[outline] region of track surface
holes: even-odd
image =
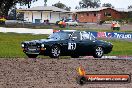
[[[85,59],[58,59],[60,60],[52,59],[26,59],[22,58],[14,59],[9,59],[1,58],[0,61],[0,88],[130,88],[132,87],[132,83],[122,84],[88,84],[81,86],[80,85],[76,83],[76,77],[78,76],[77,69],[81,64],[85,69],[88,75],[89,74],[131,74],[132,72],[132,61],[130,60],[114,60],[108,59],[110,60],[104,59],[91,59],[93,58]]]

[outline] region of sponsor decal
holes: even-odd
[[[76,43],[68,43],[68,50],[75,50],[76,48]]]
[[[132,39],[132,34],[131,33],[127,33],[115,32],[88,32],[88,33],[96,38],[107,38],[120,39]]]
[[[110,38],[112,38],[112,33],[107,33],[107,37]]]
[[[97,36],[97,32],[88,32],[89,35],[94,37],[95,39]]]
[[[98,32],[97,35],[98,38],[106,38],[107,36],[106,37],[106,32]]]
[[[131,39],[132,37],[132,35],[131,34],[127,34],[123,33],[125,34],[121,33],[114,33],[114,37],[113,35],[114,38],[123,39]]]
[[[77,79],[77,82],[82,85],[86,83],[130,83],[131,79],[131,76],[128,74],[86,74],[85,70],[81,67],[79,67],[78,70],[79,75]]]

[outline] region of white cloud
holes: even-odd
[[[60,1],[60,2],[65,4],[67,6],[71,7],[73,10],[76,6],[80,5],[78,4],[80,0],[48,0],[47,5],[50,6],[53,4],[54,4]],[[38,1],[32,4],[32,7],[36,6],[40,5],[38,6],[43,6],[44,5],[44,1],[43,3],[44,0],[38,0]]]
[[[126,8],[130,5],[132,4],[132,0],[101,0],[102,5],[104,3],[111,3],[114,7],[119,8]],[[50,6],[53,4],[54,4],[60,1],[61,2],[67,5],[68,6],[72,7],[73,10],[76,6],[80,5],[77,3],[80,3],[78,2],[82,0],[48,0],[47,4]],[[31,5],[33,6],[31,7],[38,6],[43,6],[44,4],[44,0],[39,0]]]
[[[130,5],[132,5],[132,0],[101,0],[102,4],[105,3],[110,3],[116,8],[126,8]]]

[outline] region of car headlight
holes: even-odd
[[[41,47],[44,48],[44,44],[41,44]]]
[[[22,47],[24,47],[24,44],[21,44]]]

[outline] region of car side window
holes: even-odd
[[[86,32],[82,32],[81,35],[81,40],[88,40],[86,39],[91,40],[95,40],[95,37]]]
[[[90,39],[90,35],[86,33],[82,33],[81,40],[83,40]]]

